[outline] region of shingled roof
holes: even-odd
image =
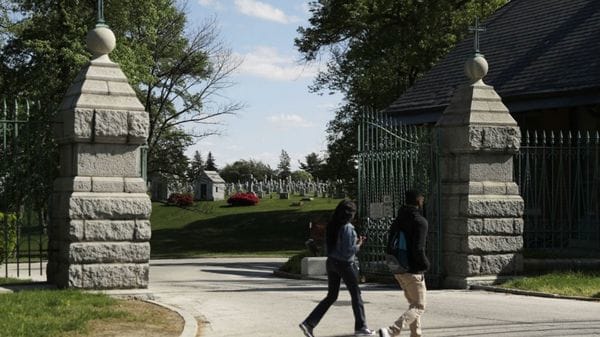
[[[487,29],[480,37],[481,51],[491,67],[484,83],[494,86],[512,113],[552,108],[600,104],[600,0],[512,0],[491,16],[484,24]],[[460,43],[386,110],[404,122],[411,123],[435,122],[448,104],[454,90],[459,85],[468,82],[463,70],[466,59],[473,54],[473,36]]]

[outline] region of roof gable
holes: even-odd
[[[201,179],[204,178],[209,180],[214,183],[226,183],[218,173],[217,171],[203,171],[202,176],[201,174]]]

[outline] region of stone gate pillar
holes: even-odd
[[[149,220],[151,205],[140,170],[140,145],[146,141],[149,121],[148,116],[119,66],[111,61],[107,55],[115,48],[115,36],[107,26],[99,25],[87,35],[87,47],[93,54],[92,60],[82,69],[65,95],[58,116],[59,125],[56,129],[56,136],[60,150],[60,173],[54,184],[49,235],[49,245],[48,280],[60,287],[94,289],[129,288],[147,288],[148,282],[151,228]]]
[[[436,125],[441,148],[440,168],[442,185],[441,189],[443,240],[444,287],[465,288],[474,283],[493,283],[499,276],[516,274],[522,272],[523,223],[522,216],[524,205],[513,177],[513,156],[520,146],[520,131],[517,124],[493,88],[482,81],[488,70],[488,65],[483,55],[478,53],[465,64],[465,71],[471,82],[457,88],[451,102]]]

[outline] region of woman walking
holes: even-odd
[[[328,292],[326,297],[321,301],[304,321],[300,324],[300,328],[304,333],[306,337],[314,337],[313,330],[317,325],[330,307],[337,300],[340,286],[340,281],[343,280],[351,296],[353,310],[355,321],[355,335],[358,337],[375,335],[367,326],[365,312],[358,281],[358,270],[356,262],[356,254],[365,240],[363,236],[357,238],[357,234],[351,222],[356,212],[355,204],[347,200],[343,200],[337,206],[326,230],[326,240],[328,256],[326,263],[326,267],[328,279]]]

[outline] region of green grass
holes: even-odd
[[[225,201],[207,202],[198,202],[193,206],[185,209],[160,203],[153,203],[151,245],[153,258],[209,257],[214,256],[290,256],[296,254],[305,248],[304,243],[308,238],[308,222],[326,222],[339,200],[319,198],[305,202],[301,207],[291,205],[300,201],[300,196],[287,200],[263,198],[257,206],[233,207],[228,206]]]
[[[539,276],[535,276],[509,281],[503,284],[502,287],[542,292],[567,296],[576,296],[600,298],[600,273],[566,272],[556,272]]]
[[[116,308],[116,300],[112,299],[105,295],[93,294],[87,294],[77,291],[34,291],[20,292],[0,295],[0,337],[51,337],[60,336],[68,332],[86,332],[86,322],[97,319],[122,318],[127,316],[127,313]]]

